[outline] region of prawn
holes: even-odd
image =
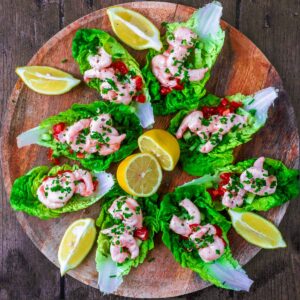
[[[186,209],[189,214],[189,219],[184,220],[174,215],[173,216],[170,223],[170,229],[174,231],[175,233],[188,237],[192,232],[191,225],[200,224],[201,218],[200,212],[198,208],[196,207],[192,201],[186,198],[179,203],[179,205]]]

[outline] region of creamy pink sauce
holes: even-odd
[[[101,97],[105,100],[118,103],[122,103],[126,105],[130,104],[137,92],[137,89],[135,79],[128,76],[127,80],[121,82],[118,78],[118,76],[114,68],[111,67],[112,63],[112,57],[103,49],[105,48],[100,48],[97,55],[89,56],[88,61],[92,68],[84,72],[84,81],[87,82],[93,78],[97,78],[101,80],[100,91]]]
[[[163,54],[157,55],[152,59],[152,71],[156,78],[158,79],[162,86],[172,88],[176,86],[178,81],[184,79],[185,77],[190,81],[197,81],[201,80],[204,76],[208,69],[209,68],[193,69],[186,69],[183,65],[185,61],[189,55],[189,49],[193,48],[197,36],[194,32],[187,28],[183,27],[178,27],[174,32],[174,34],[171,39],[169,36],[168,41],[169,47]]]
[[[193,241],[195,245],[198,250],[199,255],[203,261],[208,262],[213,261],[219,258],[224,252],[225,248],[225,244],[222,238],[217,235],[216,227],[210,224],[200,225],[201,221],[201,217],[199,209],[195,205],[192,201],[186,198],[179,203],[179,205],[185,208],[189,214],[189,219],[181,219],[177,216],[173,215],[169,226],[171,230],[180,235]]]
[[[115,152],[120,148],[122,141],[126,138],[126,134],[119,134],[117,130],[112,126],[112,120],[110,114],[102,114],[96,117],[87,119],[83,119],[79,121],[68,127],[57,136],[58,140],[63,143],[67,143],[73,151],[83,153],[89,153],[87,154],[97,153],[103,156],[105,156]],[[84,132],[86,129],[88,133]]]
[[[122,225],[115,225],[110,228],[102,230],[101,233],[112,237],[110,248],[111,257],[113,261],[120,263],[124,262],[128,258],[135,259],[139,254],[139,246],[137,240],[134,236],[134,230],[142,228],[143,218],[142,212],[141,208],[135,199],[125,196],[121,196],[114,201],[108,211],[113,218],[122,220]]]
[[[68,201],[72,198],[74,194],[79,194],[85,197],[90,196],[94,191],[94,186],[92,178],[91,173],[83,169],[79,169],[74,171],[66,171],[62,173],[55,176],[47,177],[45,179],[39,187],[37,191],[37,195],[40,202],[41,202],[47,207],[51,209],[56,209],[65,206]]]
[[[247,192],[257,195],[261,196],[265,196],[270,195],[276,192],[277,183],[277,179],[274,175],[269,176],[268,171],[263,168],[263,165],[265,158],[261,157],[255,161],[254,165],[246,170],[240,175],[239,182],[242,186],[242,187],[231,179],[228,184],[223,187],[226,191],[222,199],[222,204],[227,207],[231,208],[238,207],[242,206],[244,202],[244,197]]]
[[[176,136],[178,140],[183,137],[184,133],[188,130],[195,134],[199,136],[199,138],[206,143],[200,147],[199,151],[202,153],[208,153],[212,151],[222,140],[225,135],[233,129],[234,125],[241,129],[247,122],[247,117],[232,113],[223,116],[217,115],[212,115],[209,119],[205,119],[201,111],[193,111],[188,115],[184,118],[180,126],[177,131]]]

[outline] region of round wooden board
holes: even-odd
[[[249,94],[271,85],[281,89],[280,97],[270,111],[267,125],[254,137],[252,141],[236,150],[237,160],[263,155],[281,160],[290,167],[298,167],[299,140],[294,113],[286,94],[282,89],[281,79],[274,68],[259,49],[241,33],[223,21],[222,25],[226,32],[226,41],[221,54],[214,68],[208,86],[208,91],[221,96],[233,94],[238,92]],[[31,146],[18,150],[15,137],[22,132],[38,125],[41,120],[68,108],[75,102],[88,103],[97,98],[97,93],[83,84],[65,95],[59,96],[44,96],[30,91],[19,79],[10,98],[2,134],[1,147],[1,156],[6,189],[9,196],[13,180],[20,176],[35,166],[48,163],[46,157],[47,149],[37,146]],[[146,298],[155,298],[176,296],[193,292],[209,286],[194,273],[187,269],[183,269],[174,260],[171,254],[164,246],[158,236],[156,240],[156,247],[148,256],[156,259],[150,263],[146,261],[126,277],[117,294],[129,297]],[[45,65],[54,66],[81,78],[78,68],[71,55],[71,47],[72,39],[77,29],[84,27],[100,28],[111,33],[111,28],[106,13],[106,9],[102,9],[83,17],[66,27],[47,42],[30,61],[29,65]],[[65,230],[73,220],[84,217],[98,217],[100,205],[96,204],[86,210],[66,215],[58,219],[43,221],[18,212],[16,216],[27,234],[44,255],[56,265],[58,245]],[[123,5],[141,12],[159,27],[162,21],[170,22],[187,20],[195,8],[168,3],[154,2],[138,2]],[[77,269],[69,272],[70,275],[86,284],[97,287],[97,274],[94,260],[95,248]],[[244,265],[260,250],[248,244],[232,230],[229,237],[235,257]],[[179,166],[174,172],[165,173],[160,193],[162,195],[191,178],[182,172]],[[266,216],[278,225],[286,210],[286,205],[268,212]],[[167,129],[169,117],[158,117],[154,127]],[[128,50],[143,64],[146,52],[136,52],[131,49]],[[67,58],[66,64],[61,62]]]

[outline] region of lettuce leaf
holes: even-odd
[[[104,172],[92,174],[97,176],[104,173],[109,177],[106,178],[101,176],[104,182],[98,182],[101,187],[101,192],[99,189],[99,185],[97,192],[88,197],[83,197],[76,193],[62,208],[56,209],[50,209],[38,200],[37,194],[37,190],[46,176],[51,176],[56,175],[58,171],[67,170],[75,170],[80,168],[76,165],[71,166],[66,164],[61,166],[56,166],[50,169],[46,166],[39,166],[34,168],[26,174],[16,179],[13,184],[10,199],[10,203],[13,209],[17,211],[22,211],[30,215],[35,216],[41,219],[47,219],[60,217],[62,213],[67,213],[85,209],[101,199],[103,196],[103,191],[106,192],[112,188],[113,180],[110,174]]]
[[[165,96],[160,95],[160,84],[152,72],[151,63],[153,57],[165,51],[168,47],[167,36],[171,34],[179,27],[185,26],[198,34],[199,38],[196,42],[193,53],[190,55],[186,66],[192,69],[208,67],[211,70],[224,44],[225,34],[222,30],[219,25],[222,9],[219,3],[214,2],[195,12],[187,22],[175,23],[166,24],[166,35],[162,37],[163,47],[161,52],[150,49],[146,57],[146,64],[142,70],[145,79],[149,90],[155,115],[166,115],[182,109],[193,109],[197,107],[199,103],[199,99],[205,95],[205,85],[210,77],[210,71],[207,72],[202,80],[195,82],[186,82],[182,91],[178,91],[174,90]]]
[[[137,140],[138,136],[143,132],[138,118],[133,112],[131,107],[120,104],[118,104],[100,101],[96,101],[90,104],[74,104],[70,109],[48,118],[41,122],[40,127],[36,127],[40,130],[34,130],[33,133],[40,134],[39,138],[31,139],[36,143],[42,146],[52,148],[54,157],[64,156],[70,159],[79,161],[84,168],[95,171],[107,170],[111,163],[120,161],[129,155],[138,147]],[[113,126],[117,129],[120,134],[126,133],[126,137],[118,151],[106,156],[102,156],[96,153],[92,154],[88,154],[83,158],[78,158],[75,152],[70,154],[70,147],[65,143],[61,143],[54,139],[52,133],[52,126],[61,122],[70,125],[80,120],[81,119],[90,118],[98,115],[102,113],[110,113],[113,120]],[[21,134],[26,137],[28,132]],[[20,135],[17,139],[20,140]],[[47,133],[44,132],[46,128]],[[32,134],[32,131],[28,133]]]
[[[220,143],[210,152],[205,154],[200,152],[199,149],[201,141],[197,135],[186,135],[181,139],[178,140],[181,151],[180,161],[184,170],[191,175],[200,176],[207,174],[211,174],[223,167],[232,163],[234,160],[233,150],[238,146],[250,141],[253,135],[262,127],[263,127],[267,119],[267,110],[277,97],[277,94],[274,88],[268,88],[257,93],[251,96],[245,96],[241,94],[225,97],[230,101],[242,102],[245,106],[238,109],[236,113],[247,116],[248,118],[247,126],[240,129],[235,128],[225,135]],[[182,110],[171,120],[169,130],[174,136],[182,121],[191,111],[187,110]],[[211,95],[205,96],[198,107],[199,110],[204,106],[218,106],[221,100],[221,98]],[[263,95],[264,103],[261,102],[261,95]],[[265,98],[265,93],[262,92],[267,91],[267,95]],[[259,102],[260,106],[254,106]]]
[[[295,169],[291,169],[287,167],[280,161],[269,158],[265,158],[264,167],[269,173],[269,175],[274,175],[277,179],[277,187],[275,193],[267,196],[261,196],[247,193],[243,206],[233,210],[242,211],[267,211],[283,204],[298,197],[300,193],[300,180],[299,182],[300,171]],[[229,172],[232,173],[240,174],[253,165],[256,159],[251,159],[238,163],[235,165],[230,165],[223,168],[213,176],[205,176],[200,179],[193,180],[185,185],[200,185],[206,189],[218,185],[220,174]],[[218,210],[227,209],[220,202],[214,201],[213,202],[208,192],[205,199],[206,203]]]
[[[82,74],[91,68],[91,67],[88,61],[88,56],[96,54],[99,47],[104,47],[105,51],[112,56],[112,60],[121,60],[125,63],[132,74],[142,77],[144,82],[145,83],[143,76],[138,63],[119,42],[106,32],[98,29],[91,29],[85,28],[77,31],[73,40],[72,47],[72,53],[75,60],[78,64]],[[146,107],[147,119],[141,119],[142,127],[147,128],[154,123],[152,108],[149,115],[149,107]],[[100,79],[96,78],[93,78],[86,84],[90,87],[96,90],[100,93]],[[146,83],[144,84],[142,91],[146,98],[147,102],[150,102],[150,97]],[[138,113],[143,107],[138,103],[132,102],[131,105]]]
[[[222,215],[207,205],[206,202],[209,202],[209,195],[201,185],[191,185],[176,188],[175,192],[165,195],[161,204],[159,215],[159,220],[162,232],[162,239],[164,243],[172,253],[175,259],[183,267],[191,269],[198,274],[203,280],[208,281],[217,286],[228,289],[241,290],[249,290],[250,286],[252,282],[241,268],[236,260],[232,256],[227,235],[228,232],[231,227],[231,223]],[[182,239],[179,235],[170,230],[169,225],[173,215],[180,216],[185,210],[179,206],[179,202],[186,198],[190,199],[199,209],[201,213],[201,224],[206,224],[208,223],[217,225],[222,229],[223,237],[227,244],[224,254],[220,258],[213,262],[207,263],[201,259],[196,249],[192,246],[190,241]],[[226,272],[230,274],[229,279],[226,275]],[[185,250],[190,249],[190,251]]]
[[[96,253],[96,266],[99,273],[99,287],[101,291],[108,293],[114,292],[122,282],[122,278],[120,277],[127,275],[130,271],[132,267],[136,267],[140,264],[143,263],[147,256],[149,251],[154,248],[154,234],[159,231],[158,214],[158,203],[157,205],[158,195],[154,195],[146,198],[140,198],[136,199],[140,205],[143,213],[143,225],[146,226],[149,232],[149,239],[145,241],[141,241],[139,256],[133,260],[128,259],[123,264],[118,264],[112,261],[110,257],[110,237],[99,232],[98,241],[98,245]],[[115,199],[123,195],[128,195],[117,186],[105,196],[105,200],[106,200],[101,209],[100,215],[95,224],[99,227],[100,231],[119,223],[120,221],[113,218],[108,212],[109,207],[110,207]]]

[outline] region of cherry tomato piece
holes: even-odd
[[[213,200],[217,200],[218,196],[219,198],[219,193],[217,189],[212,188],[208,188],[210,189],[207,189],[208,193],[211,195],[212,199]]]
[[[189,226],[192,231],[196,231],[196,230],[199,226],[199,224],[190,224]]]
[[[233,174],[230,173],[222,173],[220,176],[222,186],[223,185],[225,185],[229,183],[231,175]]]
[[[138,76],[135,76],[133,79],[135,80],[136,90],[138,91],[142,90],[143,86],[143,81],[142,77]]]
[[[55,165],[59,165],[60,163],[58,158],[54,157],[53,156],[53,150],[51,149],[49,149],[47,155],[48,160],[51,162]]]
[[[227,106],[229,103],[229,101],[225,98],[223,98],[220,103],[221,106]]]
[[[230,106],[236,109],[244,105],[243,104],[242,102],[231,101],[233,102],[230,102]]]
[[[97,188],[99,183],[98,182],[96,179],[94,182],[93,180],[93,191],[96,191]]]
[[[215,227],[216,233],[217,236],[222,237],[222,229],[217,225],[212,225]]]
[[[142,227],[142,228],[135,230],[134,235],[136,237],[142,240],[143,241],[148,240],[149,236],[149,232],[147,228],[146,227]]]
[[[173,87],[174,90],[183,90],[184,88],[184,86],[181,81],[177,79],[177,82],[176,86]]]
[[[172,91],[170,87],[161,87],[160,91],[161,95],[166,95],[170,93]]]
[[[76,154],[76,157],[80,159],[81,159],[85,158],[85,154],[84,153],[80,153],[80,152]]]
[[[140,103],[145,103],[146,101],[146,96],[144,94],[140,94],[136,96],[135,97],[135,101],[139,102]]]
[[[125,63],[121,61],[116,61],[112,63],[111,66],[117,71],[123,75],[126,75],[128,73],[128,69]]]

